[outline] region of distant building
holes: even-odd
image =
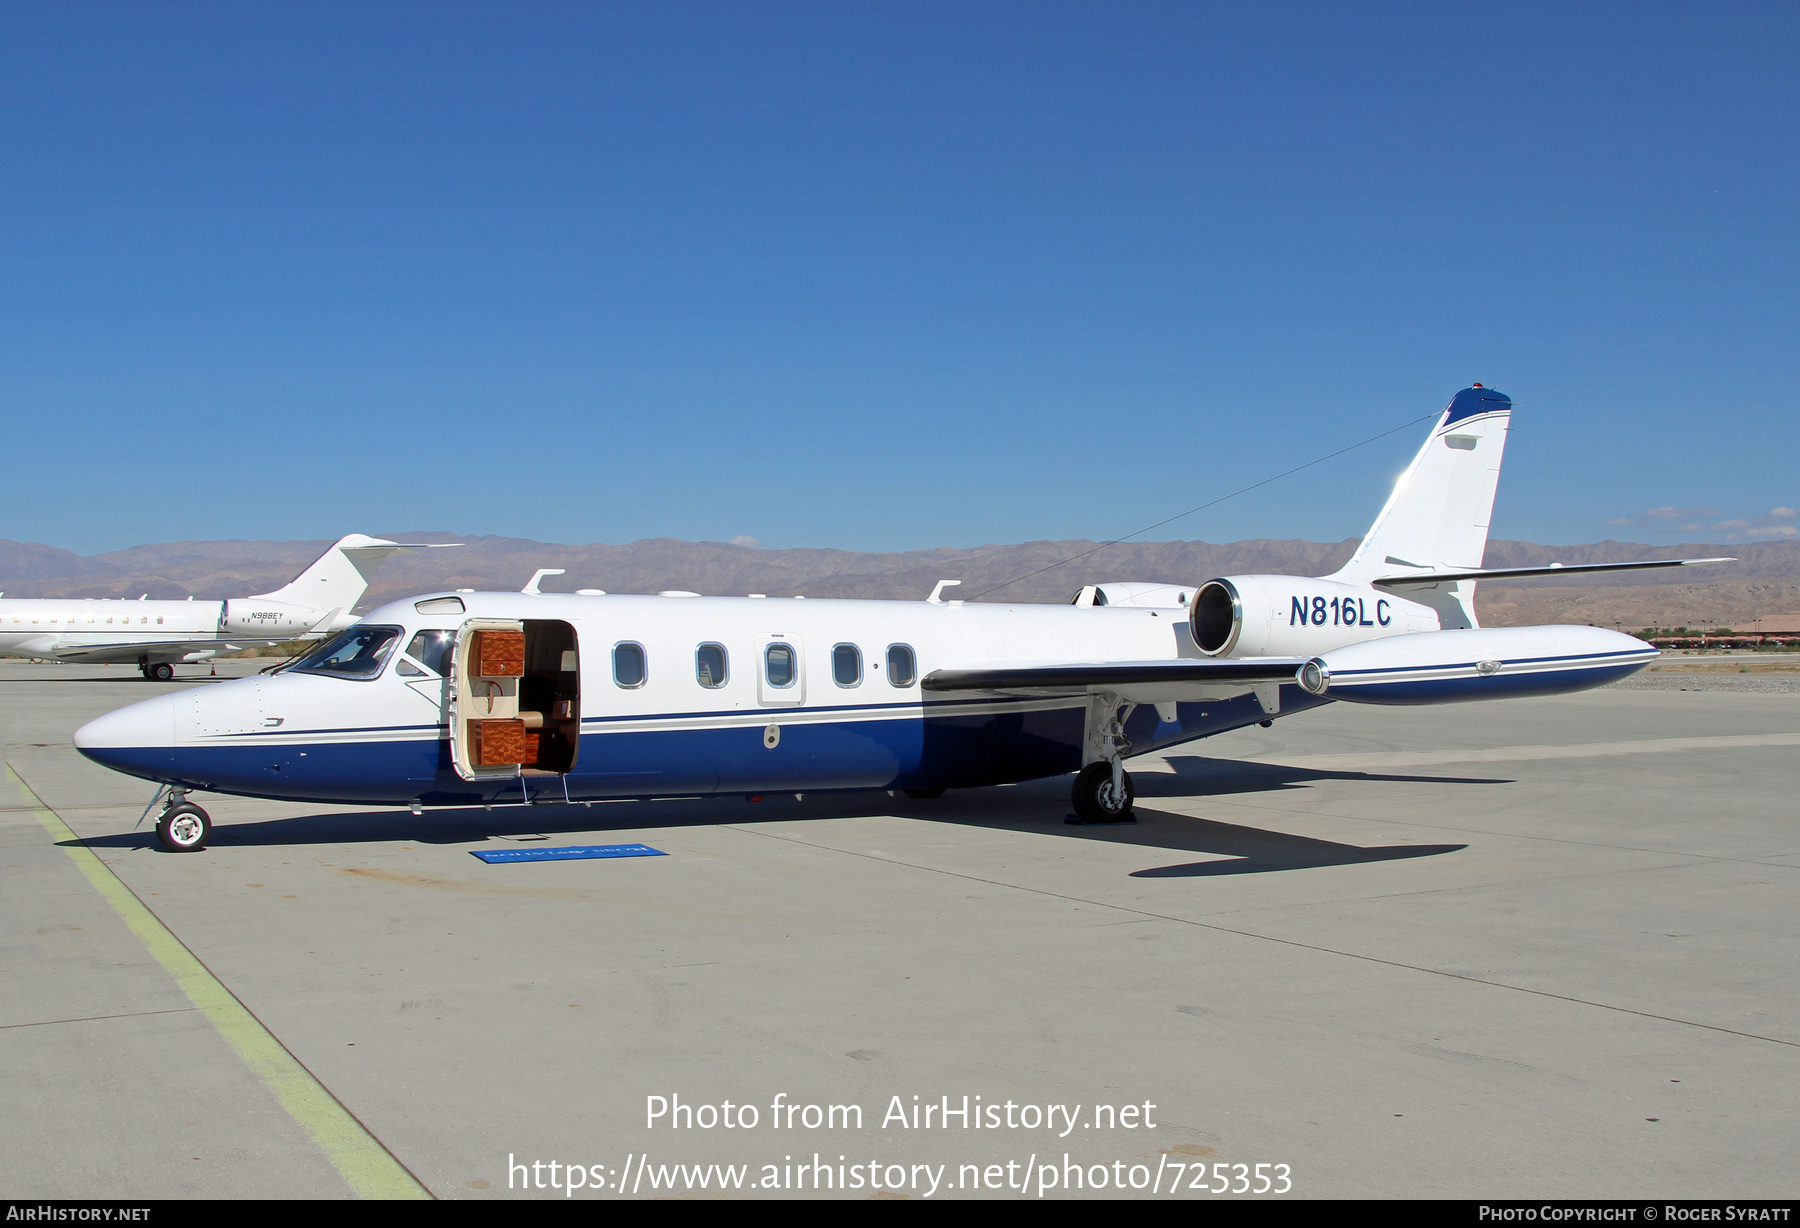
[[[1717,648],[1769,646],[1788,647],[1800,640],[1800,615],[1767,616],[1747,623],[1739,623],[1727,633],[1703,628],[1693,629],[1682,635],[1658,635],[1646,637],[1651,644],[1660,648]]]

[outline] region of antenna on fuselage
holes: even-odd
[[[542,595],[539,590],[540,581],[546,577],[565,574],[565,569],[538,569],[519,592],[530,595]]]

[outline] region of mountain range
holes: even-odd
[[[1354,538],[1333,543],[1261,539],[1222,544],[1177,541],[1105,545],[1083,540],[871,553],[815,548],[769,549],[730,543],[648,539],[627,544],[556,544],[513,538],[418,531],[379,535],[398,541],[463,542],[462,549],[391,558],[378,574],[361,609],[415,592],[459,588],[517,590],[537,568],[564,568],[566,574],[543,581],[545,592],[595,588],[627,594],[689,589],[703,594],[923,599],[942,578],[963,581],[950,595],[985,601],[1066,602],[1082,585],[1120,579],[1195,584],[1217,575],[1262,573],[1322,575],[1343,564],[1357,544]],[[1496,540],[1488,543],[1485,567],[1735,555],[1738,562],[1702,568],[1527,582],[1483,582],[1476,606],[1488,625],[1570,622],[1626,626],[1729,625],[1769,614],[1800,613],[1800,542],[1660,546],[1612,541],[1572,546]],[[0,540],[0,590],[6,597],[219,598],[269,591],[287,582],[329,546],[330,541],[195,541],[157,544],[86,556],[48,545]]]

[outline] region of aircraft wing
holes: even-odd
[[[1299,658],[1261,658],[1226,660],[1181,658],[1147,661],[1002,665],[971,669],[933,671],[921,680],[923,690],[939,692],[976,691],[1063,691],[1108,690],[1142,702],[1215,698],[1250,690],[1254,684],[1292,682],[1305,661]]]
[[[1455,571],[1382,577],[1371,581],[1372,585],[1394,590],[1427,587],[1458,582],[1515,578],[1545,578],[1565,575],[1617,571],[1624,571],[1737,561],[1732,557],[1566,565],[1558,564],[1542,567]]]

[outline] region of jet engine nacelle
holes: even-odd
[[[310,631],[332,611],[255,597],[227,601],[221,613],[220,630],[226,635],[272,639],[296,638]]]
[[[1533,627],[1447,630],[1348,645],[1313,658],[1297,674],[1301,687],[1314,695],[1356,702],[1401,705],[1564,693],[1592,688],[1628,676],[1660,655],[1652,646],[1619,632],[1588,626],[1539,626]]]
[[[1321,579],[1268,575],[1217,577],[1196,589],[1188,611],[1193,640],[1203,654],[1215,657],[1310,656],[1352,643],[1441,628],[1438,615],[1429,607],[1380,590]]]
[[[1171,608],[1186,609],[1195,590],[1192,584],[1175,585],[1158,582],[1115,582],[1085,586],[1071,599],[1071,604],[1081,606],[1113,606]]]

